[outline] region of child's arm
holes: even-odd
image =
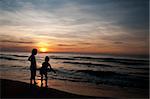
[[[52,68],[50,64],[49,65],[50,69],[55,73],[57,72],[53,69]]]

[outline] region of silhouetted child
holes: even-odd
[[[49,60],[50,60],[48,56],[45,57],[45,62],[42,63],[42,66],[40,70],[41,78],[41,87],[43,84],[43,75],[45,75],[46,81],[46,88],[47,86],[47,81],[48,79],[47,74],[48,70],[53,71],[55,73],[56,73],[52,68],[50,64],[49,65]],[[51,69],[48,69],[48,65],[50,68]]]
[[[36,60],[35,56],[37,53],[37,49],[33,49],[32,52],[31,56],[27,59],[31,62],[30,69],[31,73],[30,84],[32,84],[32,80],[34,80],[34,84],[36,84],[35,78],[36,74]]]

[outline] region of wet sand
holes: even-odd
[[[74,94],[62,91],[61,91],[51,88],[38,87],[38,86],[28,84],[28,83],[17,81],[2,79],[0,79],[1,89],[1,97],[4,98],[95,98],[97,97],[87,96]],[[101,98],[107,98],[105,97],[98,97]]]
[[[110,86],[104,85],[102,84],[98,86],[94,85],[96,86],[94,86],[90,84],[79,83],[78,81],[78,83],[74,82],[70,82],[54,80],[49,80],[49,83],[48,84],[50,88],[52,88],[60,90],[71,93],[83,95],[87,96],[87,95],[99,97],[107,97],[116,98],[114,99],[119,98],[119,99],[122,98],[135,98],[146,99],[150,99],[148,98],[149,96],[149,89],[147,88],[143,89],[139,88],[126,87]]]
[[[30,87],[29,81],[28,80],[22,81],[23,80],[19,81],[14,79],[15,80],[9,80],[3,79],[4,77],[0,79],[1,83],[1,97],[4,98],[60,98],[88,98],[96,98],[94,97],[103,98],[137,98],[148,99],[149,95],[149,90],[148,88],[144,89],[134,88],[123,88],[112,86],[114,87],[106,86],[102,85],[98,87],[96,85],[95,87],[91,85],[82,84],[73,82],[71,83],[65,81],[49,80],[48,83],[48,88],[44,88],[44,85],[41,89],[41,81],[37,79],[36,82],[39,83],[35,86]]]

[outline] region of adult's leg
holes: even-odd
[[[37,84],[35,78],[36,74],[36,70],[34,70],[33,73],[34,84]]]
[[[32,72],[31,70],[30,82],[31,85],[32,83]]]

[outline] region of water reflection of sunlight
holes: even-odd
[[[42,62],[37,62],[37,68],[41,68],[42,66]]]
[[[37,86],[41,87],[41,78],[42,77],[38,76],[36,81],[37,85]],[[46,87],[46,83],[45,79],[43,79],[43,83],[42,87]]]

